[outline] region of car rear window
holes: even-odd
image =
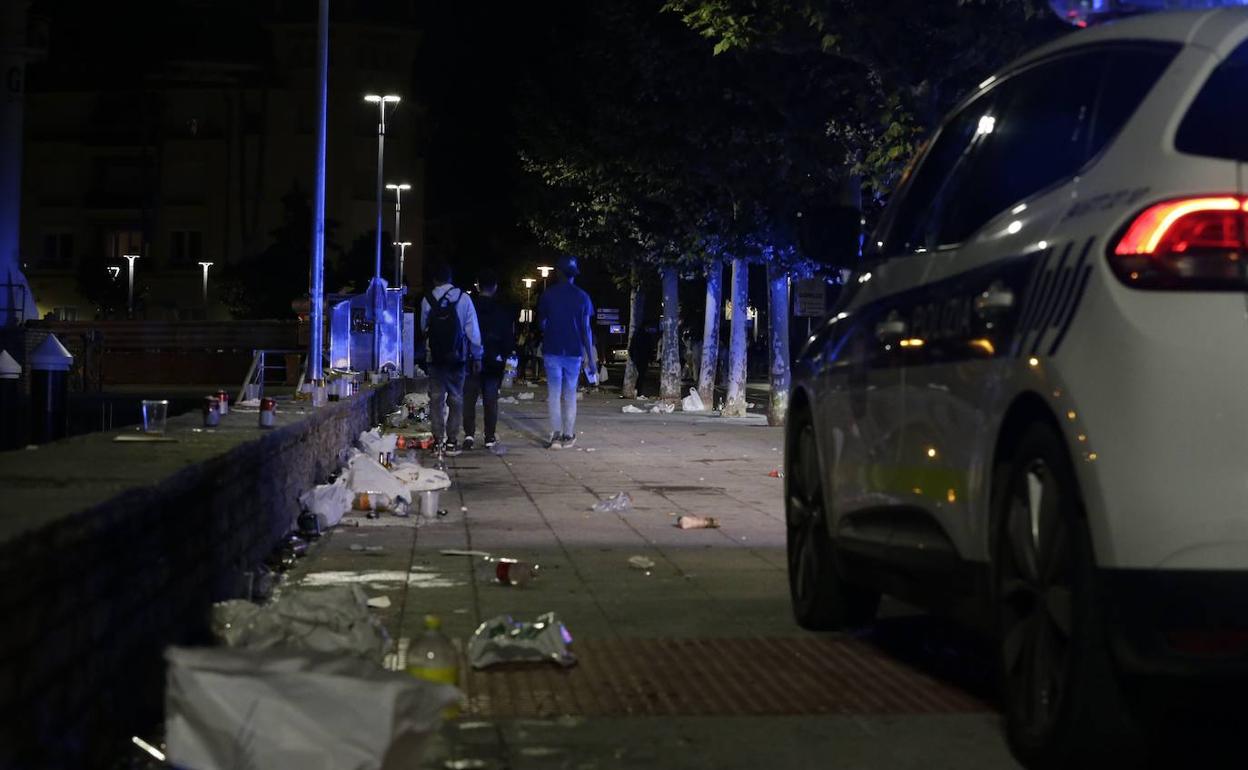
[[[1180,125],[1175,144],[1179,151],[1191,154],[1231,159],[1248,163],[1248,42],[1244,42],[1219,65],[1204,85]]]

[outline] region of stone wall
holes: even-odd
[[[209,604],[237,595],[241,573],[259,563],[290,528],[298,514],[297,496],[337,467],[337,455],[399,399],[403,389],[396,383],[300,416],[291,404],[273,431],[255,429],[253,415],[232,413],[212,435],[191,431],[199,414],[170,419],[170,435],[184,437],[176,444],[138,445],[113,443],[114,432],[73,438],[31,451],[0,453],[0,768],[83,768],[112,766],[130,735],[148,731],[161,720],[165,646],[206,641]]]

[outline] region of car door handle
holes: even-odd
[[[1015,298],[1012,291],[999,282],[996,282],[975,298],[974,305],[976,314],[982,318],[997,315],[1009,310],[1014,306]]]
[[[889,317],[889,318],[877,324],[875,328],[875,332],[878,339],[882,341],[899,338],[906,334],[907,326],[904,320],[896,317]]]

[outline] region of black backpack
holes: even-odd
[[[461,290],[452,287],[445,292],[441,299],[435,299],[432,292],[427,293],[425,298],[430,308],[426,325],[426,333],[431,362],[435,364],[451,365],[465,363],[467,356],[467,340],[457,312],[457,305],[464,295]],[[456,298],[452,302],[449,295],[453,292],[457,292]]]

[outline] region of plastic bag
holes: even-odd
[[[228,646],[259,650],[275,647],[360,657],[380,662],[388,639],[384,626],[368,610],[366,593],[357,585],[304,589],[285,594],[270,604],[260,606],[241,600],[222,602],[213,605],[211,625],[215,636]]]
[[[622,408],[622,412],[628,414],[640,414],[645,413],[645,411],[635,406],[631,405],[626,405]]]
[[[596,512],[622,512],[631,510],[632,506],[632,497],[626,492],[621,492],[613,496],[604,500],[600,501],[592,506],[592,510]]]
[[[605,365],[600,365],[598,371],[598,386],[605,385],[609,377],[609,373]]]
[[[565,667],[576,664],[575,655],[566,648],[573,638],[554,612],[540,615],[533,623],[516,622],[511,616],[500,615],[483,622],[470,637],[467,648],[470,664],[475,668],[482,668],[496,664],[514,662],[552,662]]]
[[[663,402],[661,403],[657,403],[650,408],[649,412],[655,414],[669,414],[675,412],[675,404]]]
[[[701,412],[706,410],[705,405],[700,396],[696,388],[691,387],[689,390],[689,395],[682,399],[682,410],[688,412]]]
[[[378,427],[368,431],[362,432],[358,438],[359,448],[370,457],[375,458],[382,454],[389,454],[394,452],[396,448],[397,434],[391,434],[383,435]]]
[[[430,402],[430,397],[428,393],[420,392],[408,392],[404,398],[404,404],[409,407],[414,408],[418,408],[423,406],[427,406]]]
[[[451,481],[448,475],[444,471],[432,468],[426,468],[414,462],[408,461],[401,461],[389,472],[410,490],[416,492],[447,489],[451,486]]]
[[[353,492],[374,492],[388,495],[395,501],[401,500],[408,504],[412,502],[412,494],[407,485],[390,471],[381,465],[372,457],[358,451],[353,451],[347,461],[348,473],[346,474],[348,487]]]
[[[205,770],[209,768],[331,770],[342,768],[375,768],[391,770],[418,766],[427,740],[437,730],[442,709],[458,701],[460,692],[451,686],[419,680],[404,673],[384,671],[375,664],[357,658],[292,651],[170,647],[164,654],[169,664],[165,700],[167,752],[171,766]]]
[[[352,506],[354,494],[348,487],[345,478],[340,477],[332,484],[318,485],[302,494],[298,499],[302,508],[317,517],[320,531],[337,525],[345,514]]]
[[[525,391],[527,392],[521,392],[516,396],[520,400],[532,400],[534,397],[534,393]]]

